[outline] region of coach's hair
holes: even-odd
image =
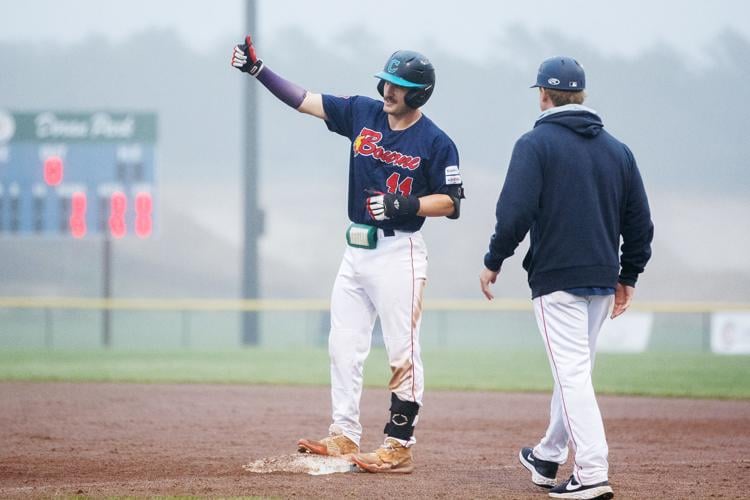
[[[562,106],[568,104],[581,104],[584,102],[586,95],[584,91],[566,91],[544,88],[543,90],[547,93],[551,101],[553,102],[555,106]]]

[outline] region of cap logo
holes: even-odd
[[[576,81],[570,81],[569,83],[569,87],[572,88],[577,88],[578,86],[578,82]]]
[[[392,59],[389,63],[387,69],[388,73],[392,74],[396,72],[398,67],[400,63],[400,60],[396,59]]]
[[[560,80],[556,78],[549,78],[548,80],[548,84],[552,85],[556,85],[555,86],[560,84]]]

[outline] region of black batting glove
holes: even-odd
[[[371,196],[366,199],[366,206],[372,218],[379,221],[399,218],[411,216],[416,216],[420,207],[420,202],[418,197],[414,196],[406,196],[389,193],[384,193],[372,190],[365,190]]]
[[[257,57],[251,36],[247,35],[245,39],[245,43],[234,47],[231,61],[231,65],[237,68],[241,71],[245,72],[253,76],[257,76],[263,68],[263,61]]]

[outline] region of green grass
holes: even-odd
[[[323,349],[272,350],[258,349],[245,349],[222,352],[174,351],[150,352],[112,350],[75,351],[29,350],[0,351],[0,380],[51,381],[99,381],[132,382],[327,385],[329,381],[327,351]],[[697,353],[652,353],[641,354],[599,354],[593,380],[598,393],[709,398],[750,398],[750,356],[721,356]],[[540,350],[505,352],[497,350],[472,352],[439,350],[424,352],[424,358],[428,389],[512,391],[549,391],[553,383],[544,351]],[[391,376],[383,349],[373,349],[365,368],[365,385],[384,387]]]
[[[601,355],[597,357],[594,382],[598,392],[606,393],[664,396],[676,396],[710,398],[750,398],[750,356],[725,356],[706,353],[647,353],[638,355],[614,354]]]
[[[750,398],[750,356],[721,356],[705,353],[644,353],[640,354],[598,354],[594,374],[594,384],[598,394],[620,394],[709,398]],[[533,391],[549,391],[552,387],[551,373],[545,353],[540,350],[507,353],[488,351],[473,353],[428,352],[424,355],[427,371],[427,387],[464,390]]]

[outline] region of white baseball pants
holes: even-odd
[[[424,379],[419,338],[422,310],[423,291],[426,284],[427,262],[427,251],[421,232],[410,233],[396,231],[395,236],[385,237],[379,229],[377,249],[365,249],[347,247],[334,284],[331,301],[331,328],[329,338],[329,350],[331,366],[332,432],[341,432],[359,445],[362,431],[359,409],[363,382],[363,367],[370,350],[372,333],[376,318],[380,318],[384,342],[392,374],[388,389],[401,400],[416,402],[421,406],[424,388]],[[413,436],[409,445],[416,441]]]
[[[608,480],[608,448],[602,419],[596,399],[591,376],[595,358],[596,343],[601,328],[613,305],[613,295],[580,297],[563,291],[559,291],[535,298],[533,304],[538,327],[545,345],[555,383],[550,408],[550,423],[545,435],[534,449],[534,455],[541,459],[562,464],[567,460],[569,441],[574,447],[574,473],[582,485],[589,485]]]

